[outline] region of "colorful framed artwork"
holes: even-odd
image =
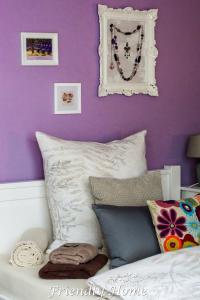
[[[32,33],[22,32],[21,35],[21,64],[24,65],[28,65],[41,66],[39,65],[47,66],[58,65],[58,34],[56,33]]]
[[[109,8],[105,5],[98,5],[99,20],[100,26],[100,43],[99,47],[100,65],[100,82],[98,96],[104,96],[116,93],[128,96],[141,93],[153,96],[158,96],[158,91],[156,83],[155,72],[156,60],[158,53],[155,44],[155,28],[158,10],[154,9],[143,11],[135,10],[129,7],[122,9],[117,9]]]
[[[81,83],[55,83],[54,86],[54,114],[80,114],[81,112]]]

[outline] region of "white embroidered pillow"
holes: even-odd
[[[101,235],[98,222],[91,206],[92,200],[89,185],[89,176],[125,178],[140,176],[146,171],[145,144],[145,139],[146,131],[143,131],[130,136],[122,140],[117,140],[106,144],[93,142],[68,141],[56,138],[40,132],[35,133],[43,156],[46,189],[48,202],[53,225],[54,239],[63,240],[67,242],[84,242],[99,246],[101,245]]]

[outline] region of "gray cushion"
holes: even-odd
[[[108,251],[109,256],[111,260],[110,267],[113,268],[129,263],[160,253],[160,250],[149,210],[147,206],[139,207],[126,207],[106,205],[99,205],[93,204],[93,208],[96,214],[100,224],[104,236]]]
[[[161,176],[160,171],[149,171],[143,175],[135,178],[122,179],[99,177],[89,177],[90,184],[95,204],[102,204],[128,206],[139,206],[146,205],[147,200],[163,199]]]

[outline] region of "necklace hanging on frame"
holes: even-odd
[[[141,62],[142,54],[142,49],[144,37],[144,30],[142,25],[138,25],[133,31],[129,32],[125,32],[113,24],[110,24],[111,40],[111,58],[110,69],[113,70],[115,69],[115,63],[117,67],[117,70],[121,78],[125,81],[129,81],[133,79],[133,78],[137,73],[139,66]],[[118,38],[117,34],[121,34],[124,36],[130,36],[135,34],[138,33],[138,39],[136,49],[136,57],[133,62],[132,72],[131,73],[128,77],[124,75],[124,70],[123,70],[118,51],[119,49]],[[131,48],[128,42],[126,42],[124,49],[124,56],[126,59],[130,58],[131,54],[131,50],[134,58],[133,47]]]
[[[124,48],[124,55],[127,60],[130,56],[131,47],[130,47],[128,42],[126,42],[126,44]]]

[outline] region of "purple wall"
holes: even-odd
[[[0,55],[0,182],[25,180],[42,178],[42,163],[40,153],[33,133],[38,130],[68,139],[107,141],[111,139],[124,137],[134,132],[148,128],[147,149],[149,168],[161,167],[165,164],[181,164],[183,168],[183,181],[188,183],[194,170],[194,163],[190,160],[185,158],[185,148],[188,135],[200,132],[199,112],[200,108],[200,37],[199,33],[200,23],[199,13],[200,7],[200,0],[123,0],[106,0],[102,1],[92,0],[0,0],[0,34],[1,38]],[[156,31],[157,46],[159,50],[156,72],[160,96],[156,98],[142,95],[128,97],[115,95],[102,98],[97,98],[97,91],[99,75],[99,66],[97,50],[99,39],[99,31],[97,11],[97,2],[115,7],[134,6],[139,9],[159,8],[159,16]],[[20,65],[20,35],[22,31],[33,32],[59,32],[59,53],[60,65],[56,67],[24,67]],[[82,115],[53,115],[53,82],[82,82]]]

